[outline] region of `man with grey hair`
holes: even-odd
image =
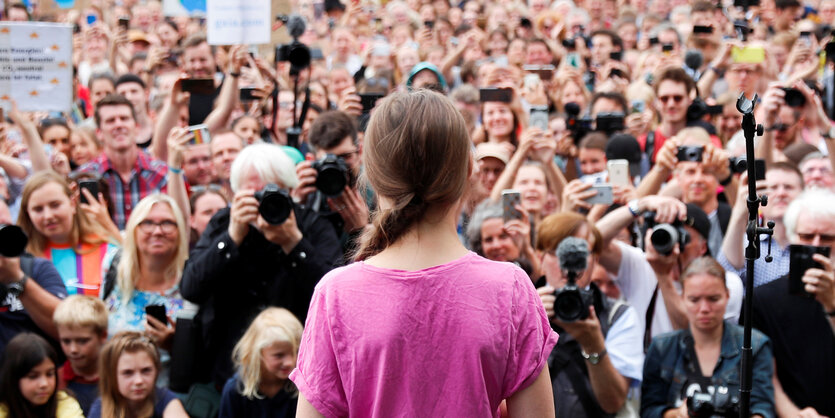
[[[806,187],[813,188],[820,188],[833,190],[835,183],[835,175],[833,175],[833,168],[830,158],[819,152],[812,152],[804,157],[798,166],[803,176],[803,181]]]
[[[793,261],[789,274],[757,288],[753,296],[753,326],[768,336],[773,343],[776,372],[773,378],[777,411],[780,416],[804,417],[835,416],[835,378],[835,280],[835,271],[832,258],[816,254],[812,258],[819,265],[802,271],[792,271],[801,267]],[[815,189],[804,192],[790,204],[784,216],[786,232],[791,243],[825,248],[830,251],[835,245],[835,194],[827,190]],[[801,289],[792,292],[791,275],[802,276],[800,283],[793,283]]]
[[[199,364],[212,364],[197,381],[222,384],[233,374],[231,355],[234,344],[239,340],[250,321],[266,306],[285,307],[304,323],[315,285],[323,275],[339,264],[342,259],[341,246],[330,223],[312,211],[294,204],[289,192],[298,182],[292,161],[278,145],[262,143],[248,146],[238,154],[231,168],[230,183],[235,194],[230,208],[219,211],[212,219],[192,252],[184,270],[180,287],[184,298],[201,306],[196,320],[202,324],[205,356]],[[273,216],[282,210],[285,216]],[[264,188],[269,185],[277,186],[272,190]]]

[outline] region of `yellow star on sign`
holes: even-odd
[[[55,45],[52,45],[51,49],[55,51],[58,51],[60,49],[58,45],[57,44],[53,44]]]
[[[35,39],[39,38],[39,36],[37,32],[32,32],[30,36],[30,38]]]
[[[9,28],[7,27],[2,27],[4,28],[0,29],[0,33],[7,34],[10,32]]]
[[[30,96],[38,96],[38,91],[36,90],[34,90],[30,92]]]
[[[64,61],[62,61],[58,63],[59,68],[65,68],[67,67],[67,63]]]
[[[59,84],[59,80],[57,78],[53,78],[51,81],[52,84]]]

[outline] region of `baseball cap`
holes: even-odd
[[[692,203],[686,204],[687,210],[687,216],[684,224],[691,227],[694,229],[707,241],[710,233],[711,225],[708,217],[704,211],[698,206]]]
[[[502,163],[507,164],[510,158],[510,154],[508,149],[499,144],[493,143],[480,143],[476,148],[476,160],[479,161],[484,158],[488,157],[492,157],[497,159],[501,161]]]

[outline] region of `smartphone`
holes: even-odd
[[[595,119],[595,130],[600,132],[611,133],[623,130],[625,129],[625,116],[619,112],[614,113],[599,113]]]
[[[524,71],[537,74],[543,80],[547,81],[552,79],[555,68],[553,65],[524,65],[523,68]]]
[[[623,56],[623,52],[621,51],[612,51],[614,52],[610,52],[610,59],[617,61],[621,61]]]
[[[677,152],[677,158],[679,162],[685,161],[698,162],[702,162],[703,154],[704,150],[704,146],[679,146]]]
[[[99,190],[99,182],[96,180],[81,180],[77,183],[79,188],[80,202],[85,204],[90,203],[86,196],[82,191],[83,189],[87,189],[91,194],[94,198],[98,198]]]
[[[741,48],[733,47],[731,52],[733,63],[751,63],[755,64],[762,63],[765,59],[764,47],[752,46]]]
[[[625,159],[607,160],[607,169],[609,176],[609,182],[613,185],[624,186],[628,186],[630,182],[629,169],[629,162]]]
[[[811,32],[807,31],[801,31],[799,35],[799,39],[803,41],[805,45],[810,46],[811,46]]]
[[[78,34],[81,32],[81,28],[79,24],[75,23],[73,26],[73,32],[74,34]]]
[[[573,52],[566,55],[566,59],[567,59],[570,66],[574,68],[579,68],[580,66],[580,57],[577,53],[573,53]]]
[[[207,125],[203,124],[195,125],[187,127],[188,131],[193,134],[193,138],[189,142],[190,145],[195,145],[206,144],[210,143],[211,137],[210,139],[209,129]]]
[[[538,88],[541,83],[541,78],[536,74],[530,73],[525,75],[523,81],[523,85],[526,91],[534,91]]]
[[[548,129],[549,115],[547,106],[531,106],[529,114],[529,125],[537,128],[543,131],[547,131]]]
[[[435,22],[431,20],[425,20],[424,23],[424,25],[427,29],[432,30],[434,27]]]
[[[482,88],[479,90],[480,100],[482,102],[498,102],[511,103],[513,95],[512,89],[506,88]]]
[[[95,14],[88,14],[86,17],[86,21],[88,26],[92,26],[97,20],[97,18]]]
[[[147,305],[145,308],[146,317],[147,315],[156,319],[164,324],[168,323],[167,319],[166,310],[164,305]]]
[[[503,222],[507,222],[513,219],[522,219],[522,213],[515,207],[521,204],[521,194],[518,190],[507,189],[502,191]]]
[[[214,80],[210,78],[202,78],[200,79],[186,79],[182,80],[181,88],[183,92],[195,93],[196,94],[209,95],[213,93],[215,87],[214,84]]]
[[[259,98],[253,95],[253,92],[257,89],[250,87],[242,87],[244,88],[240,88],[240,100],[243,101],[253,101],[260,100]]]
[[[755,159],[755,181],[765,180],[766,176],[766,163],[765,159]]]
[[[673,51],[674,47],[672,43],[662,44],[662,52],[666,55],[668,55]]]
[[[656,45],[660,42],[658,38],[656,37],[650,37],[649,40],[649,42],[651,46]]]
[[[782,89],[785,93],[784,100],[787,106],[794,108],[801,108],[805,106],[806,102],[806,97],[799,89],[795,88],[787,88],[783,87]]]
[[[707,26],[695,25],[694,24],[692,32],[698,34],[712,34],[714,30],[715,29],[711,26]]]
[[[633,100],[631,103],[631,108],[630,112],[634,114],[635,113],[643,113],[645,109],[645,101],[643,100]]]
[[[130,18],[128,17],[120,17],[118,21],[118,25],[125,30],[128,30],[130,23]]]
[[[590,204],[598,204],[611,205],[613,202],[613,192],[611,184],[595,184],[589,189],[598,192],[593,196],[585,200]]]
[[[316,2],[313,4],[314,14],[314,20],[319,21],[323,16],[325,11],[324,8],[324,2]]]
[[[378,100],[383,98],[384,96],[383,94],[375,93],[361,93],[359,95],[361,100],[362,108],[362,114],[367,115],[375,106]]]
[[[821,247],[806,245],[793,244],[789,246],[790,250],[789,293],[793,295],[803,295],[809,297],[814,296],[805,291],[802,278],[806,271],[811,268],[824,268],[817,262],[812,259],[813,254],[820,254],[828,258],[830,255],[830,247]]]

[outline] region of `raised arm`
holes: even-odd
[[[178,123],[180,109],[189,104],[190,94],[182,91],[182,80],[187,79],[187,75],[181,75],[179,79],[175,81],[171,91],[156,122],[152,140],[152,153],[155,158],[164,161],[168,161],[168,150],[167,139],[172,128],[176,127]]]
[[[232,112],[239,103],[239,75],[248,55],[246,49],[243,45],[235,45],[230,51],[230,63],[227,70],[225,79],[219,95],[216,101],[216,107],[207,117],[204,123],[209,127],[210,132],[215,132],[226,127]]]

